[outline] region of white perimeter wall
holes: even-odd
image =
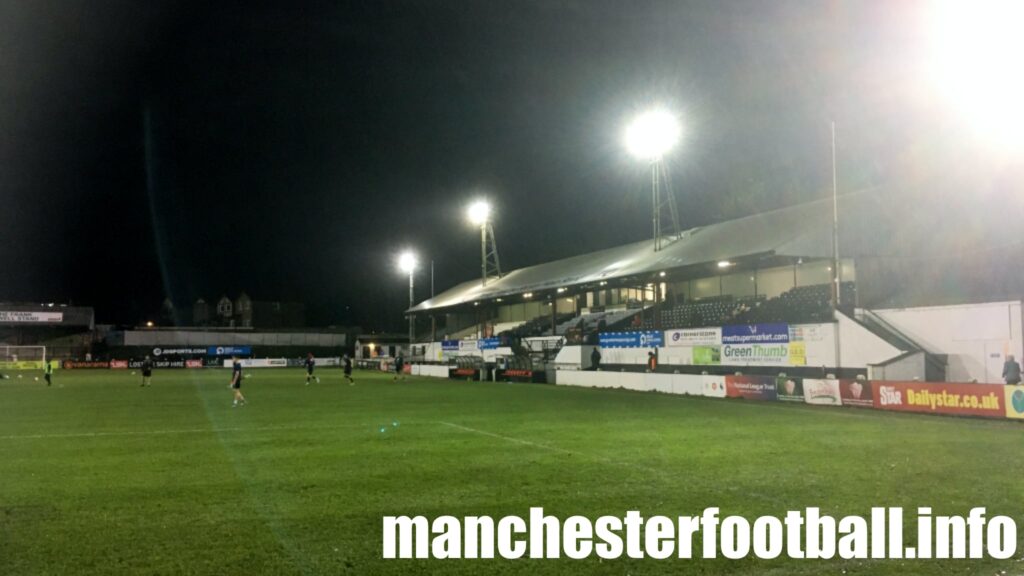
[[[848,317],[841,312],[837,312],[836,316],[839,332],[840,360],[842,367],[865,368],[870,364],[879,364],[896,357],[905,352],[885,341],[854,320]]]
[[[876,314],[932,354],[948,354],[947,380],[954,382],[968,382],[975,379],[984,383],[1000,383],[1003,363],[1007,354],[1014,354],[1019,360],[1024,354],[1022,347],[1022,326],[1021,303],[1017,301],[951,306],[874,310]]]

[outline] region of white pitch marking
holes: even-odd
[[[583,453],[564,449],[552,446],[490,432],[448,422],[440,421],[437,423],[450,427],[469,432],[487,436],[511,442],[566,454],[576,454],[586,456]]]
[[[50,439],[69,438],[84,438],[122,436],[141,436],[187,434],[234,432],[258,432],[292,430],[316,430],[373,427],[366,424],[340,424],[328,426],[285,426],[251,427],[205,428],[128,431],[110,431],[71,433],[18,435],[8,435],[0,436],[0,440]]]

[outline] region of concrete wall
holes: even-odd
[[[1006,301],[981,304],[874,310],[877,315],[931,353],[948,355],[947,380],[951,382],[968,382],[974,380],[985,383],[999,383],[1005,355],[1014,354],[1019,360],[1023,354],[1021,302],[1017,301]]]
[[[840,361],[843,367],[856,368],[864,368],[872,364],[879,364],[900,355],[903,351],[880,338],[857,322],[838,311],[836,315],[839,334]]]
[[[873,380],[906,381],[912,381],[917,380],[924,381],[926,378],[926,359],[924,351],[909,354],[905,357],[882,366],[869,366],[867,377]]]

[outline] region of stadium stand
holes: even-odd
[[[656,328],[655,315],[659,317],[661,329],[693,328],[734,324],[749,324],[779,322],[801,323],[828,322],[831,318],[831,292],[828,284],[794,287],[775,298],[766,298],[762,296],[736,298],[732,296],[713,297],[671,306],[662,305],[643,321],[642,328],[648,330]],[[855,298],[855,287],[853,282],[844,282],[842,286],[842,301],[853,302]]]

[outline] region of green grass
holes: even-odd
[[[322,370],[323,384],[305,387],[297,370],[252,370],[243,387],[251,405],[232,410],[226,370],[158,371],[152,388],[139,389],[136,376],[116,371],[58,371],[53,389],[29,379],[0,381],[0,574],[515,574],[977,574],[1022,573],[1018,560],[951,561],[635,560],[477,560],[443,561],[381,560],[381,520],[384,515],[527,515],[529,506],[541,506],[554,515],[621,515],[634,508],[646,515],[693,515],[710,505],[749,518],[817,505],[833,515],[866,514],[871,506],[903,506],[907,511],[908,545],[913,532],[910,514],[918,506],[931,506],[936,514],[966,514],[972,506],[985,506],[993,513],[1024,519],[1024,428],[1015,423],[922,416],[523,384],[487,384],[412,378],[398,384],[379,374],[357,373],[357,386],[342,385],[339,371]]]

